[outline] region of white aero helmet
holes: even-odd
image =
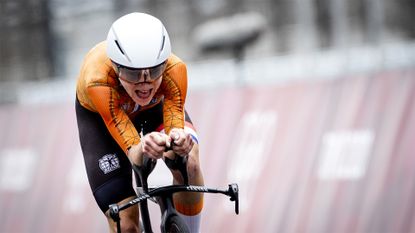
[[[107,54],[111,60],[119,65],[131,68],[147,68],[156,66],[164,62],[170,56],[171,50],[170,40],[167,32],[161,21],[153,16],[143,13],[130,13],[118,19],[112,24],[107,37]]]

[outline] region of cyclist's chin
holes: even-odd
[[[154,95],[153,93],[152,93],[148,95],[143,95],[140,93],[135,92],[133,96],[133,98],[134,102],[141,106],[144,106],[149,104],[152,99]]]
[[[144,106],[149,104],[152,98],[150,97],[146,98],[142,98],[135,96],[133,99],[135,103],[136,103],[141,106]]]

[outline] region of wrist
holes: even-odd
[[[139,144],[131,146],[128,150],[127,152],[127,156],[130,161],[130,163],[137,165],[141,165],[142,163],[142,157],[143,151],[142,153],[142,148],[141,141]]]

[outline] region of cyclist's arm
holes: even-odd
[[[164,125],[166,134],[170,133],[171,129],[176,128],[184,129],[184,108],[187,91],[187,72],[186,65],[182,62],[178,62],[167,68],[166,72],[163,78],[163,83],[162,81],[161,87],[164,97],[163,113]]]
[[[174,142],[173,151],[180,155],[185,155],[189,153],[193,146],[193,141],[190,135],[184,131],[184,115],[185,117],[184,108],[187,91],[187,72],[186,65],[180,61],[167,68],[167,71],[163,79],[162,87],[165,97],[163,109],[165,131]]]
[[[109,132],[126,154],[128,154],[128,150],[131,146],[139,144],[140,138],[138,133],[133,124],[130,120],[127,114],[120,108],[119,103],[119,96],[116,90],[109,86],[99,85],[87,87],[88,94],[96,109],[103,119],[106,125]]]

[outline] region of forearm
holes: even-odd
[[[141,142],[139,144],[131,146],[129,150],[127,152],[127,156],[132,164],[138,165],[142,165],[143,159],[143,152]]]

